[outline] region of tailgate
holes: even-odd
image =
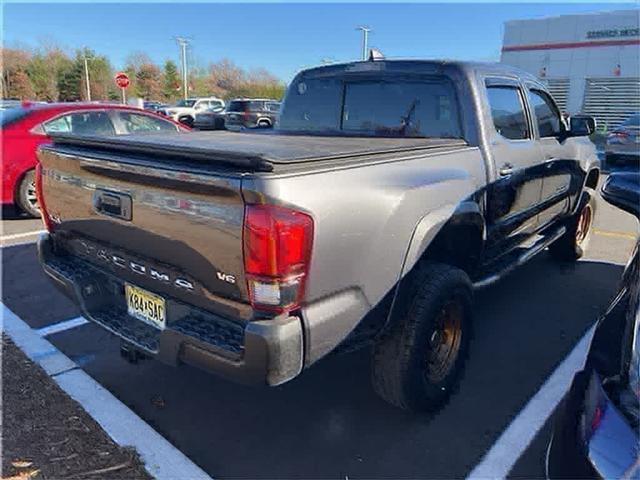
[[[251,315],[244,276],[242,242],[244,207],[241,191],[241,176],[236,172],[189,169],[176,169],[176,164],[137,160],[135,156],[106,159],[103,153],[94,155],[87,149],[76,151],[65,146],[54,145],[42,148],[39,153],[43,176],[42,192],[46,210],[53,222],[56,245],[113,274],[120,279],[165,297],[176,299],[231,318],[249,319]]]

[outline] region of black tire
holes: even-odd
[[[462,375],[468,354],[472,332],[472,284],[467,274],[460,269],[443,264],[425,262],[413,273],[399,299],[404,305],[395,325],[374,347],[372,366],[372,383],[377,393],[390,404],[413,412],[435,411],[442,407],[456,389]],[[457,317],[458,328],[450,330],[454,335],[448,335],[440,328],[441,318]],[[449,340],[452,346],[446,358],[435,358],[440,354],[446,353],[440,347]],[[447,313],[451,308],[455,315]],[[446,366],[439,360],[446,360]]]
[[[580,205],[575,213],[566,223],[566,232],[556,241],[550,245],[549,250],[553,258],[560,261],[567,262],[571,262],[576,261],[584,256],[592,237],[593,223],[596,211],[595,195],[592,189],[586,189],[581,199]]]
[[[17,194],[17,202],[20,209],[31,217],[40,217],[40,212],[37,201],[35,186],[35,171],[31,170],[25,174],[19,186]]]

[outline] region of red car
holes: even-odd
[[[38,146],[50,141],[49,134],[66,133],[100,135],[117,135],[133,133],[167,131],[167,132],[188,131],[186,127],[173,121],[169,118],[136,108],[122,105],[85,103],[25,104],[20,107],[0,111],[0,120],[2,140],[2,207],[15,206],[31,216],[40,216],[35,193],[34,170],[37,162],[36,153]]]

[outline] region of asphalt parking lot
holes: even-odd
[[[237,386],[188,367],[172,368],[150,360],[132,366],[119,356],[119,340],[91,323],[49,336],[49,340],[213,477],[294,478],[341,478],[382,477],[459,478],[467,475],[600,315],[612,297],[639,230],[635,219],[599,200],[594,234],[587,257],[573,265],[555,263],[546,252],[498,283],[476,293],[476,331],[470,362],[459,392],[441,412],[432,416],[416,416],[394,409],[376,397],[369,383],[369,357],[367,351],[327,357],[296,380],[274,389]],[[50,285],[37,263],[34,240],[42,226],[38,220],[11,218],[2,220],[3,303],[33,328],[40,328],[79,316],[77,309]],[[544,451],[549,421],[516,464],[510,476],[536,478],[544,476]]]

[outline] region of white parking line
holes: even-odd
[[[39,335],[43,337],[58,333],[87,324],[88,320],[83,317],[79,317],[64,321],[41,328],[36,330]]]
[[[2,309],[2,331],[8,334],[17,346],[33,361],[39,364],[52,379],[70,396],[79,403],[116,443],[122,446],[132,446],[137,450],[144,462],[145,468],[153,478],[160,480],[193,479],[211,479],[207,474],[109,392],[83,371],[70,359],[32,329],[1,302]]]
[[[501,435],[492,447],[469,475],[469,479],[506,478],[508,474],[555,409],[566,393],[576,372],[583,368],[584,364],[595,326],[585,334],[572,351],[557,368],[535,395]]]
[[[8,235],[0,236],[0,241],[6,241],[24,238],[41,234],[46,232],[46,230],[43,229],[34,231]]]

